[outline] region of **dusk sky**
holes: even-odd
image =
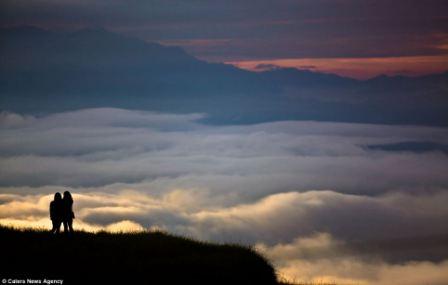
[[[67,0],[1,0],[0,8],[0,225],[50,229],[48,208],[55,192],[71,191],[74,199],[75,230],[98,231],[161,231],[205,241],[251,245],[270,260],[280,276],[300,282],[329,282],[339,285],[447,285],[448,279],[448,0],[258,0],[219,1]],[[382,74],[407,76],[378,76]]]
[[[33,25],[50,29],[75,29],[85,27],[102,27],[110,30],[169,45],[182,46],[191,54],[205,60],[232,63],[240,67],[256,70],[257,65],[270,64],[329,72],[359,78],[369,78],[383,73],[390,74],[418,75],[446,71],[448,66],[448,2],[444,0],[371,0],[317,0],[251,1],[247,0],[229,1],[116,1],[96,0],[88,1],[74,0],[66,1],[6,0],[1,2],[0,25],[6,27],[17,25]]]

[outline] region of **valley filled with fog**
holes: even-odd
[[[36,116],[1,112],[0,161],[0,224],[22,227],[49,227],[48,206],[54,193],[69,190],[75,195],[75,229],[116,231],[159,230],[209,241],[240,243],[253,245],[271,260],[283,276],[300,280],[325,280],[329,281],[386,284],[399,274],[409,284],[442,284],[448,268],[446,239],[448,211],[448,183],[447,128],[304,121],[278,121],[246,125],[212,125],[204,123],[208,114],[179,114],[109,108],[96,108]]]

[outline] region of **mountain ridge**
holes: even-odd
[[[247,71],[228,64],[202,61],[186,53],[183,49],[149,42],[97,28],[91,28],[68,32],[56,32],[28,26],[0,29],[0,36],[3,40],[0,46],[0,109],[23,113],[47,113],[91,107],[112,107],[153,110],[167,112],[199,112],[209,114],[209,123],[227,124],[252,123],[276,120],[306,120],[396,124],[411,124],[448,126],[448,72],[420,77],[397,77],[381,76],[363,81],[335,75],[291,68],[282,68],[260,72]]]

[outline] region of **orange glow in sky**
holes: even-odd
[[[359,79],[368,79],[382,74],[389,75],[403,75],[414,76],[448,71],[448,55],[441,55],[437,56],[418,56],[396,57],[360,58],[316,58],[284,59],[237,61],[231,61],[226,63],[234,65],[240,68],[255,71],[262,71],[268,69],[266,66],[291,67],[310,70],[318,72],[332,73],[348,77]]]

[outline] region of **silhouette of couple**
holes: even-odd
[[[69,191],[65,191],[62,198],[61,194],[58,191],[54,196],[54,200],[50,204],[50,217],[52,221],[52,226],[51,233],[59,233],[61,224],[62,223],[64,227],[64,233],[68,233],[73,234],[73,219],[75,218],[73,210],[73,199]]]

